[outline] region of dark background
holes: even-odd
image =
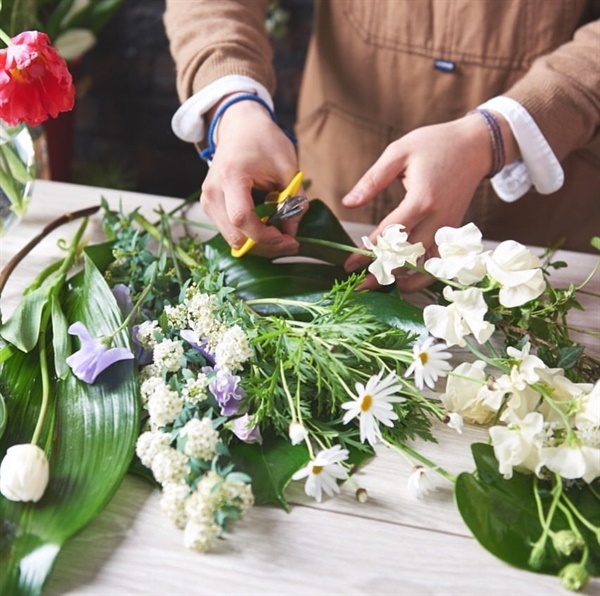
[[[184,197],[199,190],[206,169],[204,164],[197,156],[193,146],[178,139],[171,131],[170,119],[180,104],[175,89],[175,71],[163,25],[164,0],[125,0],[123,6],[99,36],[98,44],[73,69],[78,95],[74,112],[73,153],[71,182],[126,189],[168,196]],[[289,16],[285,36],[272,40],[275,51],[275,63],[278,79],[278,90],[274,100],[280,123],[288,129],[293,128],[297,97],[312,20],[312,0],[280,0],[279,5]]]

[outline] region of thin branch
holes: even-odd
[[[74,220],[93,215],[99,211],[102,206],[98,205],[96,206],[66,213],[46,225],[41,232],[34,237],[10,259],[0,273],[0,296],[10,276],[19,263],[28,255],[31,250],[53,231],[59,227]]]

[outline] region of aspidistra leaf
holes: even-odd
[[[50,461],[50,482],[42,499],[36,504],[15,503],[0,497],[0,527],[6,529],[0,541],[0,594],[39,594],[52,567],[56,556],[64,542],[97,516],[107,503],[119,485],[130,463],[139,427],[138,389],[132,360],[116,363],[99,376],[95,384],[87,385],[68,373],[63,381],[52,375],[49,409],[40,441]],[[30,441],[40,408],[41,394],[39,351],[35,348],[29,353],[17,352],[4,366],[0,374],[0,389],[5,396],[10,423],[0,443],[0,458],[11,445]],[[80,285],[70,291],[65,310],[68,322],[82,321],[94,336],[109,335],[120,323],[120,311],[108,286],[92,262],[86,258],[85,272]],[[128,335],[124,332],[118,334],[113,345],[129,346]]]

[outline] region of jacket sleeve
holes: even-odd
[[[166,8],[163,18],[170,45],[170,50],[176,65],[177,89],[180,100],[184,101],[213,81],[223,76],[235,74],[248,76],[262,84],[273,95],[275,86],[275,75],[272,63],[272,49],[265,27],[265,16],[270,0],[166,0]]]
[[[598,64],[600,53],[600,19],[579,28],[571,41],[561,46],[554,51],[537,59],[527,74],[514,85],[505,95],[519,102],[531,115],[542,132],[559,161],[563,160],[567,154],[586,145],[592,141],[600,140],[600,68]]]

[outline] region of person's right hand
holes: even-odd
[[[270,191],[284,189],[298,170],[295,148],[292,142],[272,119],[266,109],[255,101],[240,101],[230,106],[223,114],[218,124],[215,136],[216,151],[203,185],[200,199],[201,207],[214,223],[228,243],[234,248],[240,248],[247,238],[252,238],[257,244],[252,250],[253,254],[273,257],[297,254],[298,244],[294,237],[299,218],[284,223],[281,231],[273,226],[266,226],[255,213],[251,192],[253,188]]]

